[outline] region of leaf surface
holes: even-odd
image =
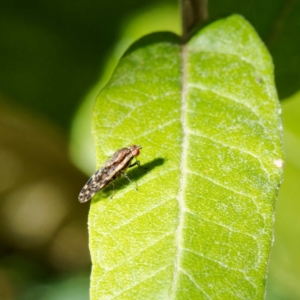
[[[278,0],[270,2],[269,0],[252,1],[244,0],[237,1],[227,0],[212,0],[207,1],[208,7],[209,17],[212,21],[226,15],[231,14],[234,12],[243,15],[255,28],[259,35],[267,46],[271,54],[274,61],[275,69],[275,79],[280,99],[284,99],[290,96],[299,90],[300,74],[300,40],[299,38],[300,24],[299,20],[300,16],[300,1],[294,1]]]
[[[214,23],[196,33],[186,45],[182,46],[177,36],[170,33],[156,33],[145,37],[138,41],[125,53],[108,84],[100,93],[94,109],[94,134],[99,168],[117,149],[138,143],[143,146],[139,159],[148,172],[134,167],[127,175],[139,185],[138,191],[124,178],[116,181],[113,200],[110,187],[94,197],[89,217],[90,245],[93,264],[91,290],[91,299],[261,299],[264,295],[267,264],[271,245],[274,206],[282,171],[282,150],[279,107],[273,76],[273,67],[269,54],[250,25],[242,17],[234,16]]]

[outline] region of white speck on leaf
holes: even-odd
[[[279,159],[277,159],[273,161],[274,165],[278,167],[278,168],[282,168],[284,163],[283,160]]]

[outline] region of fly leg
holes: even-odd
[[[114,195],[114,191],[115,185],[114,187],[114,183],[112,180],[111,184],[112,182],[112,196],[111,194],[110,199],[112,199]]]
[[[139,167],[137,168],[140,168],[144,170],[147,170],[147,168],[143,167],[140,165],[140,161],[138,160],[136,160],[133,164],[129,165],[129,169],[130,168],[136,165]]]
[[[133,184],[133,182],[125,172],[123,174],[127,179],[129,182]],[[134,182],[136,191],[138,190],[138,187],[136,182]]]

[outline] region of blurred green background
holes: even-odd
[[[0,4],[0,252],[0,300],[59,299],[88,299],[90,264],[87,233],[87,219],[89,204],[80,205],[77,200],[78,193],[95,167],[93,144],[91,134],[91,118],[94,99],[101,88],[109,78],[119,58],[130,43],[143,35],[154,31],[167,30],[180,34],[180,21],[179,12],[176,0],[154,0],[144,1],[132,0],[110,1],[106,0],[66,1],[2,0]],[[300,299],[300,122],[300,75],[300,5],[298,1],[269,0],[255,1],[213,0],[208,2],[208,22],[235,13],[241,13],[253,25],[268,47],[274,59],[276,84],[283,107],[284,130],[286,161],[284,180],[278,199],[275,228],[275,241],[271,256],[268,281],[267,299]]]

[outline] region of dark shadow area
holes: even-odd
[[[180,45],[181,41],[179,36],[171,32],[164,31],[166,32],[157,32],[149,34],[141,38],[132,44],[124,54],[123,57],[124,57],[139,49],[140,48],[144,48],[151,45],[156,44],[164,43],[168,43],[176,45]]]
[[[0,35],[0,88],[1,94],[5,95],[8,101],[39,113],[51,120],[67,132],[71,123],[74,114],[85,96],[98,80],[103,71],[107,61],[119,38],[126,19],[140,10],[144,11],[147,7],[162,2],[157,0],[144,1],[130,0],[121,0],[116,3],[112,1],[76,1],[69,5],[69,1],[64,0],[58,1],[45,0],[41,2],[32,0],[24,1],[18,0],[14,1],[4,0],[0,2],[0,18],[1,22]],[[172,0],[164,0],[163,4],[172,3]]]
[[[133,167],[132,169],[128,169],[126,173],[132,182],[132,183],[123,176],[120,178],[115,180],[114,183],[114,192],[115,194],[120,190],[131,184],[134,184],[133,188],[136,188],[135,183],[136,183],[138,187],[138,180],[149,173],[152,170],[163,165],[166,159],[162,158],[157,158],[145,164],[141,165],[141,167]],[[110,185],[106,187],[103,191],[99,191],[98,193],[102,192],[103,196],[97,197],[96,196],[96,201],[99,201],[103,199],[111,196],[113,192],[113,186],[111,183]]]

